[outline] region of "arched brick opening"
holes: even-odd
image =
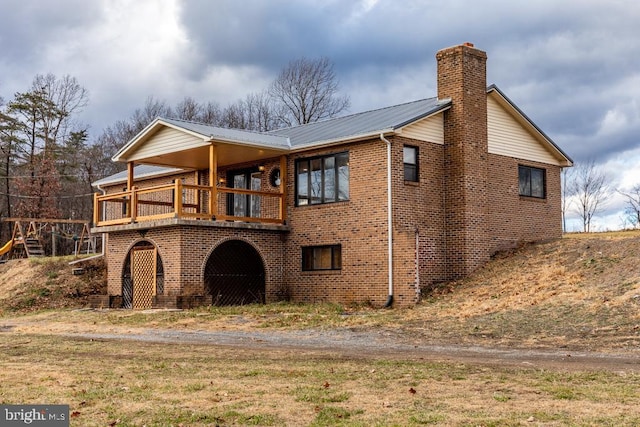
[[[266,290],[265,269],[262,258],[256,249],[248,243],[240,240],[229,240],[222,243],[213,250],[206,263],[204,274],[205,292],[212,297],[212,305],[239,305],[255,303],[264,303]]]
[[[162,259],[155,245],[149,241],[143,240],[136,243],[128,252],[123,266],[122,275],[122,308],[151,308],[154,295],[162,295],[164,292],[164,273]],[[155,264],[151,256],[152,253],[155,258]]]

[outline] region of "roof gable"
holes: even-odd
[[[170,126],[163,125],[156,126],[144,141],[146,143],[141,143],[131,148],[127,158],[128,161],[134,161],[155,156],[160,156],[173,153],[177,151],[192,150],[210,145],[205,138],[201,136],[196,136],[191,132],[186,132],[181,129],[177,129]]]
[[[539,162],[553,164],[564,167],[573,165],[573,161],[528,117],[501,91],[494,84],[488,88],[487,105],[488,148],[490,153]]]
[[[253,147],[272,149],[288,150],[290,141],[285,137],[273,136],[268,134],[235,129],[229,129],[176,119],[157,118],[120,149],[112,159],[116,161],[127,161],[138,160],[153,156],[173,153],[186,150],[205,147],[216,141]],[[174,130],[169,131],[164,128]]]

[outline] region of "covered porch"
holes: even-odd
[[[231,221],[282,225],[286,223],[287,213],[286,188],[288,140],[284,138],[235,130],[215,128],[176,120],[157,119],[117,153],[112,160],[127,163],[126,181],[115,184],[106,183],[97,186],[104,194],[94,194],[94,224],[95,228],[150,222],[168,219],[180,219],[200,221]],[[135,165],[150,165],[162,167],[175,173],[165,175],[164,179],[155,180],[135,176]]]

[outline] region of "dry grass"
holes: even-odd
[[[0,403],[53,403],[70,404],[73,426],[158,426],[253,425],[380,426],[397,425],[496,426],[539,425],[552,426],[638,425],[640,421],[640,375],[629,373],[581,372],[558,372],[527,368],[480,367],[466,364],[438,363],[421,360],[392,360],[360,358],[343,358],[337,355],[302,352],[243,350],[211,346],[136,343],[122,346],[120,342],[81,340],[32,334],[1,333]]]
[[[46,321],[49,329],[75,328],[93,330],[113,328],[161,327],[166,328],[216,330],[224,329],[325,328],[383,329],[422,342],[466,343],[493,346],[582,349],[604,351],[635,351],[640,343],[640,231],[587,234],[571,234],[560,240],[534,245],[526,245],[513,252],[498,255],[483,269],[468,279],[444,285],[435,292],[425,296],[423,303],[411,309],[380,310],[365,306],[275,304],[246,307],[214,307],[178,312],[154,312],[108,311],[102,313],[42,311],[42,307],[81,306],[83,299],[74,297],[74,293],[85,295],[100,289],[96,279],[80,282],[85,276],[70,276],[70,267],[34,266],[27,261],[18,261],[22,276],[15,276],[15,269],[0,265],[0,296],[0,314],[12,315],[40,309],[35,315],[28,316],[37,331],[38,323]]]
[[[453,340],[513,346],[564,347],[598,350],[636,350],[640,342],[640,239],[640,232],[582,235],[570,235],[561,240],[523,247],[511,253],[499,255],[483,269],[468,279],[445,285],[426,298],[424,305],[415,310],[409,321],[405,323],[407,330],[425,327],[424,337],[431,335],[435,339],[449,338]]]
[[[566,371],[456,363],[442,363],[412,358],[345,356],[329,352],[246,349],[205,346],[72,339],[64,336],[70,332],[132,333],[149,328],[192,330],[354,329],[384,331],[406,341],[534,348],[560,348],[637,353],[640,342],[640,232],[590,235],[572,235],[558,241],[525,246],[510,254],[501,254],[473,277],[459,282],[446,284],[413,309],[378,310],[363,306],[273,304],[264,306],[214,308],[183,311],[71,311],[55,307],[81,305],[85,295],[99,288],[98,276],[88,281],[70,276],[68,267],[40,266],[20,261],[21,274],[6,266],[0,267],[0,321],[20,325],[11,330],[0,330],[0,403],[70,403],[74,426],[255,425],[342,425],[551,426],[640,425],[640,377],[637,372]]]
[[[68,264],[74,257],[56,257],[54,258],[39,258],[11,260],[4,264],[0,265],[0,315],[6,312],[29,312],[38,311],[44,308],[55,308],[76,307],[86,305],[88,295],[106,293],[106,279],[104,261],[100,259],[90,260],[76,266],[84,268],[86,274],[77,276],[72,274],[72,268]]]

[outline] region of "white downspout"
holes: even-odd
[[[392,179],[391,146],[391,142],[384,137],[384,134],[380,133],[380,139],[386,143],[387,149],[387,211],[388,233],[388,297],[387,301],[383,307],[387,308],[391,307],[393,302],[393,252],[392,203]]]

